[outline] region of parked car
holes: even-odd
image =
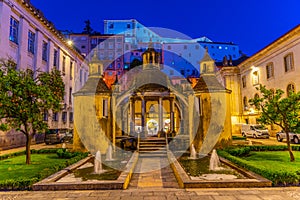
[[[269,136],[270,136],[267,128],[261,125],[257,124],[243,124],[241,130],[242,136],[246,137],[261,138],[269,138]]]
[[[290,141],[295,143],[298,144],[300,143],[300,133],[296,133],[290,132],[289,135]],[[286,134],[282,129],[281,131],[276,133],[276,135],[277,141],[282,142],[284,138],[285,140],[286,138]]]
[[[71,142],[73,138],[73,134],[71,133],[66,132],[62,132],[57,129],[49,129],[47,132],[46,130],[44,142],[47,144],[53,144],[67,142]]]

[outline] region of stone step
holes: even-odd
[[[140,144],[157,144],[164,145],[167,143],[165,142],[152,142],[140,141]]]
[[[165,151],[154,151],[156,152],[151,151],[149,152],[139,152],[139,156],[142,157],[165,157],[167,156],[167,152]]]
[[[140,153],[142,151],[166,151],[166,148],[148,148],[140,147],[139,149]]]
[[[164,139],[159,139],[153,138],[155,139],[140,139],[140,141],[144,141],[148,142],[152,141],[150,142],[166,142],[166,140]]]
[[[141,144],[138,146],[148,148],[164,148],[167,146],[165,145],[159,145],[151,144],[153,145],[147,144]]]

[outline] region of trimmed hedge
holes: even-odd
[[[35,150],[34,149],[30,150],[31,152],[31,154],[43,154],[56,153],[58,149],[45,149]],[[26,153],[25,149],[24,151],[17,152],[9,154],[7,154],[0,156],[0,160],[4,160],[10,158],[12,158],[18,156],[25,155]]]
[[[241,136],[232,136],[232,140],[246,140],[248,138]]]
[[[281,170],[271,171],[263,166],[255,166],[248,163],[240,157],[250,155],[248,154],[252,151],[285,151],[287,150],[287,146],[249,146],[245,147],[241,147],[229,148],[222,150],[218,150],[218,154],[221,156],[234,163],[241,167],[254,172],[272,181],[273,185],[299,185],[300,179],[300,170],[296,172],[282,171]],[[300,150],[300,146],[292,146],[293,151],[298,151]]]
[[[77,156],[80,155],[80,152],[71,152],[66,149],[58,149],[56,153],[57,154],[59,158],[69,159]]]
[[[37,177],[30,178],[10,179],[0,181],[0,190],[29,190],[31,189],[33,184],[69,166],[88,156],[88,153],[74,152],[73,155],[76,155],[75,156],[67,160],[63,164],[57,165],[52,166],[49,171],[45,171],[38,174]],[[45,149],[41,150],[31,150],[32,155],[33,154],[44,154],[57,153],[58,149]],[[23,151],[7,155],[1,156],[1,160],[17,156],[23,155],[27,152]]]

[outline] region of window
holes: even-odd
[[[131,24],[129,22],[127,25],[127,29],[130,29],[131,28]]]
[[[255,85],[259,84],[259,78],[258,71],[254,71],[252,74],[252,81],[253,85]]]
[[[47,42],[43,41],[42,48],[42,60],[46,62],[47,62],[48,59],[47,58],[48,44]]]
[[[34,49],[35,39],[35,35],[32,31],[28,31],[28,52],[32,53],[33,55],[34,53]]]
[[[266,67],[267,79],[268,79],[273,77],[274,75],[274,70],[273,63],[269,63],[269,65],[268,63]]]
[[[109,29],[113,29],[114,28],[114,24],[112,23],[109,24]]]
[[[18,44],[18,34],[19,22],[15,19],[12,17],[10,19],[10,29],[9,40],[17,44]]]
[[[274,98],[275,94],[275,90],[274,89],[270,89],[271,94],[269,95],[268,99],[270,100]]]
[[[82,82],[82,69],[80,69],[80,82]]]
[[[184,49],[187,49],[187,45],[184,45]]]
[[[53,66],[57,68],[58,70],[58,50],[54,49],[53,60]]]
[[[64,56],[63,55],[62,68],[62,73],[64,76],[65,72],[66,58],[65,56]]]
[[[114,43],[110,42],[108,44],[108,48],[111,49],[115,48],[114,47]]]
[[[287,89],[287,96],[290,96],[292,92],[293,94],[295,91],[295,85],[293,84],[288,84]]]
[[[195,105],[196,111],[199,115],[200,116],[202,116],[203,112],[202,114],[203,107],[202,109],[202,103],[201,96],[197,96],[199,97],[195,97],[195,101],[196,107]]]
[[[207,70],[207,66],[205,62],[203,65],[203,71],[202,71],[204,74]]]
[[[244,96],[243,101],[244,110],[248,110],[248,101],[246,96],[245,98]]]
[[[48,111],[45,110],[43,113],[43,121],[48,121]]]
[[[103,113],[102,111],[103,117],[108,117],[108,100],[107,99],[103,99]]]
[[[197,51],[199,49],[199,45],[196,45],[195,48]]]
[[[67,112],[62,112],[62,120],[65,124],[67,121]]]
[[[185,76],[184,75],[185,73],[185,70],[183,69],[180,70],[181,75]]]
[[[71,60],[70,65],[70,80],[74,79],[73,78],[72,74],[73,70],[73,62]]]
[[[73,116],[73,112],[70,112],[69,115],[69,121],[72,122],[74,121]]]
[[[171,46],[169,44],[167,48],[169,49],[167,50],[171,50]]]
[[[246,84],[246,76],[242,76],[242,86],[244,89],[247,85]]]
[[[293,55],[294,54],[290,53],[284,57],[284,61],[285,71],[286,72],[290,71],[294,69],[293,59]]]
[[[56,111],[54,114],[53,112],[52,121],[58,121],[58,113]]]
[[[70,87],[69,90],[69,104],[72,104],[72,87]]]

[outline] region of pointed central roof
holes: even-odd
[[[212,61],[214,62],[214,61],[210,56],[208,52],[208,48],[207,47],[204,55],[201,61],[199,62],[203,62]]]

